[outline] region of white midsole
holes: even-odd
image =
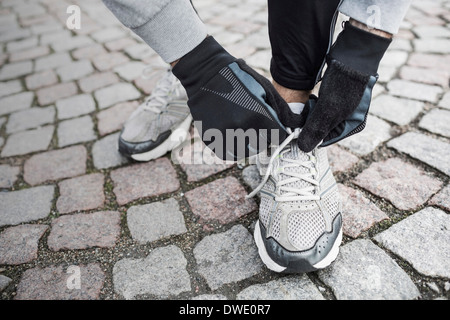
[[[171,135],[161,144],[157,147],[147,152],[139,154],[134,154],[130,157],[137,161],[149,161],[161,157],[167,153],[167,152],[171,151],[183,143],[189,135],[188,133],[191,125],[192,120],[192,116],[188,114],[188,116],[180,125],[177,129],[173,131]]]
[[[258,250],[260,256],[265,265],[271,270],[277,272],[282,272],[287,268],[282,266],[281,266],[274,261],[272,259],[268,254],[263,241],[260,228],[259,222],[257,222],[255,226],[254,236],[255,240]],[[342,240],[342,227],[332,248],[328,254],[322,260],[312,266],[317,269],[322,269],[328,266],[336,259],[339,252],[339,248]]]

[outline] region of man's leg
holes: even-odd
[[[268,0],[269,18],[269,33],[272,50],[271,73],[274,80],[274,85],[287,102],[300,102],[305,103],[308,99],[311,91],[317,83],[317,75],[323,64],[330,42],[334,25],[333,19],[336,15],[340,0]]]

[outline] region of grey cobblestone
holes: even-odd
[[[107,136],[95,142],[93,146],[92,151],[94,166],[98,169],[104,169],[118,166],[129,162],[129,160],[123,156],[118,152],[118,142],[119,133],[115,133]]]
[[[379,242],[391,251],[407,260],[417,271],[428,276],[450,278],[450,237],[448,231],[450,228],[450,216],[441,210],[433,208],[426,208],[394,225],[387,230],[376,236],[375,240]]]
[[[11,280],[10,278],[3,275],[0,275],[0,292],[1,292],[8,287],[8,285],[12,282],[12,278]]]
[[[249,232],[242,225],[238,225],[223,233],[207,236],[196,245],[194,249],[194,255],[197,262],[199,272],[206,280],[211,289],[214,290],[225,284],[242,280],[256,274],[262,270],[262,263],[259,258],[255,244]]]
[[[8,188],[12,187],[17,179],[20,172],[20,167],[13,167],[9,165],[0,165],[0,188]]]
[[[396,79],[389,82],[387,86],[390,94],[397,96],[414,99],[422,101],[437,102],[438,97],[443,91],[441,87],[413,82],[405,80]]]
[[[33,92],[24,92],[4,97],[0,99],[0,115],[2,115],[21,110],[26,109],[31,107],[34,97]]]
[[[324,299],[322,295],[315,285],[308,279],[306,275],[299,276],[293,276],[271,281],[267,283],[254,285],[249,287],[238,293],[237,300],[322,300]]]
[[[37,258],[38,250],[38,241],[49,227],[45,225],[30,225],[22,225],[8,228],[0,234],[0,264],[11,265],[17,265],[29,262]]]
[[[419,291],[408,276],[385,252],[368,240],[356,240],[341,247],[340,254],[334,264],[329,268],[319,272],[319,277],[326,285],[330,286],[337,299],[342,300],[357,300],[361,299],[368,300],[395,300],[414,299],[420,296]]]
[[[70,267],[63,267],[62,265],[45,267],[46,268],[36,267],[26,270],[23,274],[17,287],[17,294],[15,299],[20,300],[92,300],[99,299],[100,292],[105,280],[105,274],[102,270],[99,264],[95,263],[84,265],[78,265]],[[72,284],[72,287],[67,284],[71,281],[71,276],[79,273],[80,279],[80,289],[75,290],[77,283]]]
[[[408,132],[397,138],[392,140],[387,145],[396,149],[424,162],[450,176],[450,163],[445,160],[450,152],[450,144],[422,134],[413,132]]]
[[[423,128],[431,132],[445,136],[450,138],[450,128],[449,124],[450,122],[450,111],[437,109],[433,109],[420,120],[419,127]]]
[[[73,62],[62,66],[56,69],[56,73],[58,74],[60,78],[63,82],[80,79],[92,73],[94,70],[90,61],[88,60],[78,60],[80,61]]]
[[[35,155],[27,160],[24,165],[24,180],[31,185],[39,184],[47,181],[56,180],[77,176],[85,173],[86,169],[86,164],[87,152],[85,146],[76,146],[63,149],[54,150]]]
[[[82,117],[66,120],[59,123],[57,132],[58,136],[58,143],[59,147],[64,147],[70,145],[77,144],[83,142],[91,141],[96,139],[96,135],[94,131],[94,124],[90,116],[87,115]]]
[[[14,113],[10,115],[6,128],[6,133],[13,133],[18,131],[22,131],[28,129],[35,128],[42,125],[53,123],[55,116],[55,108],[52,106],[40,108],[41,107],[35,107]]]
[[[177,201],[173,199],[169,199],[164,201],[149,204],[130,207],[127,212],[127,224],[133,238],[140,243],[145,243],[155,241],[169,236],[181,234],[187,232],[183,215],[180,210]]]
[[[67,98],[61,99],[56,102],[56,106],[58,113],[58,119],[66,119],[86,114],[95,111],[95,102],[90,94],[81,94]]]
[[[371,113],[381,118],[399,125],[406,125],[410,123],[414,119],[415,119],[424,108],[424,103],[419,101],[412,100],[390,96],[385,94],[377,97],[373,101],[370,110]]]
[[[54,128],[52,125],[49,125],[44,127],[39,128],[15,133],[9,136],[4,147],[3,148],[1,153],[1,157],[7,157],[27,154],[29,153],[46,150],[49,146],[51,140],[53,136]]]
[[[50,249],[56,251],[67,249],[84,249],[94,247],[99,247],[104,248],[113,247],[119,237],[120,231],[120,213],[107,211],[85,214],[76,214],[63,216],[53,220],[50,234],[47,241]]]
[[[173,245],[157,248],[151,251],[147,257],[143,259],[124,259],[117,262],[114,266],[113,275],[114,289],[126,299],[132,299],[138,295],[149,294],[159,297],[164,298],[170,295],[174,295],[191,290],[190,278],[186,270],[187,261],[180,249]]]
[[[365,129],[361,132],[357,134],[340,141],[338,144],[347,148],[351,151],[357,154],[361,155],[365,155],[371,152],[380,144],[384,142],[392,137],[390,132],[391,128],[389,124],[382,120],[374,116],[369,115],[367,119],[367,123]]]
[[[54,194],[54,186],[40,186],[34,188],[19,190],[20,191],[2,192],[0,194],[0,198],[2,205],[0,208],[0,226],[9,225],[14,225],[25,222],[29,222],[47,217],[49,215]]]
[[[0,97],[1,97],[13,94],[22,91],[22,86],[20,82],[21,81],[15,80],[9,80],[11,81],[3,82],[0,88]]]
[[[0,71],[0,81],[15,79],[28,74],[32,73],[33,67],[33,63],[30,61],[25,61],[21,62],[11,63],[3,66]]]
[[[98,103],[98,106],[102,109],[106,108],[120,102],[122,102],[130,100],[134,100],[140,97],[141,94],[139,92],[135,87],[128,83],[117,83],[101,89],[95,91],[94,95]]]

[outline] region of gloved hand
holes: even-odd
[[[196,126],[205,144],[221,159],[234,161],[254,155],[264,150],[271,144],[279,145],[287,136],[284,124],[293,123],[296,119],[286,103],[277,92],[268,79],[260,75],[246,64],[243,60],[239,60],[230,55],[226,50],[211,37],[207,37],[199,46],[182,58],[173,68],[173,74],[179,79],[186,90],[188,97],[188,104]]]
[[[327,69],[324,74],[319,91],[318,97],[311,96],[302,114],[307,119],[298,139],[299,148],[305,152],[310,152],[320,143],[321,147],[328,146],[363,130],[365,126],[371,100],[372,90],[378,78],[377,70],[380,62],[392,39],[379,36],[353,26],[348,21],[344,29],[339,35],[335,43],[327,56]]]

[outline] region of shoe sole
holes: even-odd
[[[258,248],[258,252],[264,264],[271,270],[275,272],[280,273],[284,272],[287,268],[276,263],[268,254],[261,235],[260,224],[256,223],[254,232],[254,236],[256,244]],[[329,253],[320,261],[313,265],[316,270],[325,268],[329,266],[337,257],[339,252],[339,248],[342,240],[342,227]],[[295,270],[299,273],[304,273],[304,270]]]
[[[183,143],[189,135],[189,130],[191,126],[192,121],[192,117],[190,114],[180,125],[177,129],[175,129],[167,139],[162,143],[155,148],[149,151],[143,153],[130,155],[131,158],[137,161],[145,162],[161,157],[167,153],[167,152],[171,151]]]

